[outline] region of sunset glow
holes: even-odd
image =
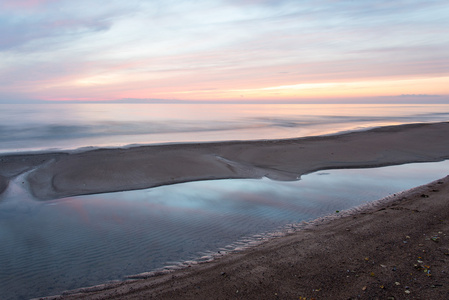
[[[38,0],[1,0],[0,5],[0,103],[43,100],[58,101],[104,101],[128,99],[211,101],[288,101],[293,102],[341,99],[387,98],[411,95],[417,100],[425,102],[430,100],[449,101],[449,39],[447,32],[449,9],[448,1],[329,1],[236,1],[232,0],[212,1],[108,1],[107,5],[100,1]]]

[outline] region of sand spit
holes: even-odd
[[[277,180],[297,180],[301,175],[322,169],[384,166],[404,163],[440,161],[449,158],[449,123],[425,123],[383,127],[361,132],[348,133],[339,135],[280,140],[227,142],[192,144],[148,146],[124,149],[102,149],[72,153],[55,153],[1,156],[0,179],[0,188],[4,189],[9,180],[25,172],[29,172],[26,178],[31,192],[37,199],[46,200],[77,195],[140,189],[169,184],[199,180],[231,178],[260,178],[264,176]]]

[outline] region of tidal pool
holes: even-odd
[[[293,182],[272,181],[268,179],[226,180],[192,182],[143,190],[73,197],[44,202],[36,200],[27,192],[20,178],[12,182],[0,200],[0,292],[2,299],[22,299],[57,294],[67,290],[99,284],[112,280],[122,280],[128,275],[151,271],[170,265],[197,259],[206,254],[225,252],[278,231],[284,230],[288,225],[310,220],[369,202],[446,176],[449,172],[449,161],[433,163],[420,163],[369,169],[326,170],[302,176],[301,180]]]

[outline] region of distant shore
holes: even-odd
[[[139,189],[190,181],[231,178],[257,178],[266,177],[276,180],[298,180],[301,175],[322,169],[374,167],[407,163],[439,161],[449,158],[449,122],[388,126],[360,132],[355,132],[338,135],[279,140],[226,142],[146,146],[124,149],[100,149],[77,153],[49,153],[0,156],[0,193],[5,190],[9,181],[21,174],[27,173],[24,180],[32,194],[38,199],[47,200],[78,195]]]

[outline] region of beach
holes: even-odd
[[[254,299],[266,298],[298,299],[348,299],[360,297],[367,299],[383,299],[387,297],[420,299],[430,294],[432,299],[446,299],[449,284],[446,266],[448,249],[447,230],[449,179],[445,178],[426,186],[420,187],[363,209],[340,214],[337,219],[313,222],[292,234],[270,240],[260,245],[243,251],[220,256],[210,263],[193,264],[181,270],[141,279],[73,291],[53,298],[122,299],[227,299],[231,298]],[[366,168],[420,162],[442,161],[449,158],[449,123],[425,123],[381,127],[369,130],[333,135],[277,140],[174,144],[112,149],[99,149],[87,151],[33,153],[1,156],[0,189],[5,190],[10,182],[19,176],[27,190],[37,199],[43,201],[72,196],[147,188],[183,182],[204,180],[266,177],[275,180],[299,180],[302,175],[325,169]]]
[[[449,299],[448,259],[449,131],[449,38],[444,28],[449,28],[449,1],[357,1],[204,1],[141,1],[102,1],[1,0],[0,88],[0,300],[55,299]]]

